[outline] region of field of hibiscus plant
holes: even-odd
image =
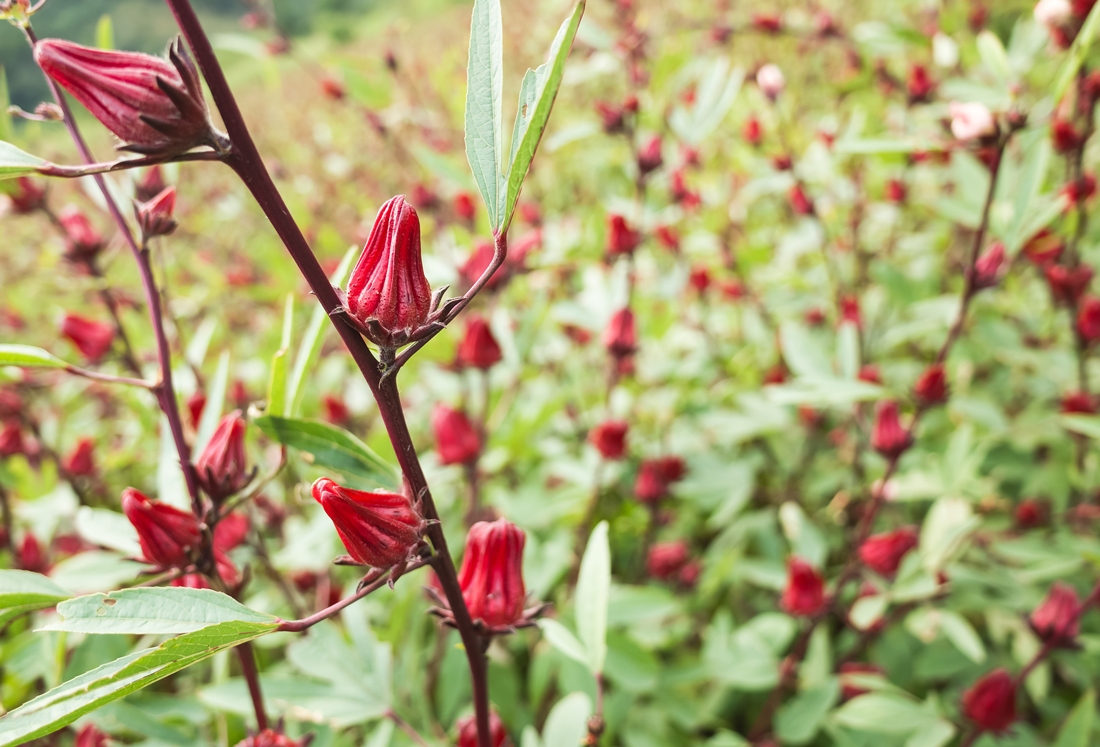
[[[201,747],[780,747],[1089,747],[1100,744],[1100,309],[1096,115],[1100,94],[1100,6],[1095,0],[923,1],[415,0],[378,4],[306,34],[286,24],[287,3],[242,0],[237,28],[183,0],[138,3],[173,24],[158,56],[117,49],[110,14],[68,41],[35,30],[82,0],[0,0],[0,45],[16,45],[42,83],[42,101],[11,101],[0,80],[0,745]]]

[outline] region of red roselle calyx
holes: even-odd
[[[1100,339],[1100,299],[1093,296],[1086,296],[1080,301],[1077,322],[1077,330],[1082,340],[1088,343],[1092,343]]]
[[[237,410],[224,417],[195,463],[195,468],[200,486],[213,502],[218,503],[243,489],[254,477],[256,471],[248,472],[244,441],[247,423],[241,415],[241,410]]]
[[[979,290],[996,286],[999,282],[1005,259],[1005,248],[1001,242],[994,242],[986,251],[979,256],[974,266],[973,283],[974,289]]]
[[[391,576],[391,581],[396,579],[407,563],[418,555],[422,536],[428,524],[423,518],[419,508],[408,495],[383,491],[368,492],[341,487],[329,478],[320,478],[312,485],[312,495],[322,506],[334,525],[349,555],[337,559],[337,563],[364,565],[382,569],[394,567],[396,575]]]
[[[626,440],[628,429],[627,423],[622,421],[605,421],[592,429],[588,435],[588,441],[594,445],[604,459],[615,460],[623,458],[626,450]]]
[[[522,569],[525,534],[522,529],[502,518],[492,522],[476,522],[469,531],[463,561],[458,577],[469,612],[476,624],[489,634],[510,632],[513,628],[531,626],[540,608],[525,610],[526,595]]]
[[[94,227],[84,213],[73,204],[63,209],[57,219],[66,233],[66,256],[76,262],[91,262],[106,245],[105,239]]]
[[[782,595],[781,605],[790,614],[800,616],[811,616],[817,613],[825,604],[823,579],[819,572],[805,560],[792,556],[788,562],[788,580]]]
[[[142,554],[146,562],[168,568],[185,566],[189,564],[193,551],[199,546],[200,538],[199,523],[193,514],[179,510],[168,504],[151,500],[135,489],[127,488],[123,492],[121,501],[123,512],[137,531]]]
[[[639,170],[641,174],[645,175],[661,167],[663,163],[662,146],[662,141],[660,135],[655,135],[640,148],[637,155],[637,161]]]
[[[494,337],[487,321],[482,316],[474,315],[469,318],[465,335],[458,348],[457,355],[457,361],[461,365],[487,370],[502,360],[502,351]]]
[[[178,225],[173,216],[176,197],[176,187],[167,187],[148,201],[136,204],[135,209],[144,239],[172,234]]]
[[[458,736],[457,747],[478,747],[478,737],[476,717],[472,715],[462,718],[457,722]],[[508,735],[503,723],[495,711],[490,711],[490,747],[505,747],[510,744]]]
[[[145,171],[141,179],[137,181],[134,187],[135,191],[135,199],[139,202],[146,202],[154,198],[168,186],[164,180],[163,173],[160,164],[155,164]]]
[[[687,470],[682,458],[672,456],[646,460],[642,461],[634,486],[634,495],[641,502],[649,504],[658,502],[669,495],[671,484],[682,479]]]
[[[477,459],[481,450],[481,440],[477,431],[464,412],[439,404],[433,412],[432,423],[438,453],[441,463],[445,465],[470,463]]]
[[[687,543],[681,540],[653,544],[647,555],[647,572],[650,577],[662,581],[670,581],[679,577],[683,580],[684,571],[689,567],[690,551]],[[697,571],[688,571],[689,576]]]
[[[46,39],[35,44],[34,57],[45,73],[74,97],[123,142],[121,149],[148,155],[174,155],[204,144],[222,153],[230,147],[227,138],[213,127],[203,96],[201,82],[197,69],[179,39],[169,45],[168,60],[146,54],[90,48],[60,39]]]
[[[620,215],[609,215],[607,222],[607,255],[612,259],[621,254],[631,254],[641,242],[641,237],[639,233],[629,226],[624,217]]]
[[[876,418],[871,438],[871,446],[884,457],[888,459],[896,459],[912,445],[913,439],[909,431],[901,426],[898,413],[898,407],[896,401],[880,401],[876,406]]]
[[[45,188],[39,186],[27,176],[16,179],[16,192],[8,195],[14,214],[28,214],[45,206]]]
[[[386,202],[379,211],[361,256],[350,276],[345,298],[345,307],[349,321],[369,339],[384,348],[396,348],[420,338],[429,331],[429,324],[439,318],[436,309],[445,287],[434,296],[422,269],[420,223],[415,209],[400,194]]]
[[[603,345],[614,358],[623,358],[631,355],[637,350],[637,342],[634,313],[628,308],[624,308],[613,315],[603,333]]]
[[[1061,265],[1050,265],[1044,271],[1055,302],[1061,305],[1072,305],[1080,299],[1087,289],[1093,276],[1093,270],[1088,265],[1082,265],[1072,268]]]
[[[1016,695],[1016,684],[1005,669],[999,667],[983,677],[964,693],[962,700],[963,711],[968,718],[984,730],[999,732],[1006,730],[1016,719],[1015,703]]]
[[[920,406],[927,407],[946,402],[948,390],[945,371],[942,364],[935,363],[927,367],[914,384],[913,393]]]
[[[114,337],[114,330],[110,325],[85,318],[76,314],[68,313],[63,319],[61,325],[61,333],[69,339],[90,362],[97,362],[110,350]]]
[[[90,438],[81,438],[73,449],[64,459],[64,467],[66,472],[75,477],[92,477],[96,472],[94,456],[95,441]]]
[[[1042,640],[1049,641],[1053,640],[1070,644],[1079,632],[1080,603],[1076,591],[1070,586],[1061,582],[1056,582],[1043,602],[1032,613],[1030,617],[1031,626]]]
[[[874,571],[884,576],[893,576],[897,571],[903,557],[918,544],[918,533],[915,527],[906,527],[893,531],[871,536],[861,545],[858,552],[860,560],[868,567]]]
[[[1060,237],[1048,229],[1044,229],[1030,239],[1021,250],[1025,257],[1035,265],[1042,266],[1058,260],[1064,249],[1064,245]]]

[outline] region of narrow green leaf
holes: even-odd
[[[45,165],[46,161],[21,150],[9,142],[0,140],[0,180],[15,178],[37,172],[39,168]]]
[[[26,345],[10,344],[1,344],[0,349],[0,366],[14,366],[32,368],[65,368],[68,364],[42,349]]]
[[[228,385],[230,362],[230,354],[228,349],[221,354],[217,369],[206,394],[207,398],[197,430],[193,453],[200,454],[213,435],[221,418]]]
[[[570,630],[555,620],[547,618],[539,621],[538,624],[543,633],[552,646],[567,656],[582,664],[588,665],[590,657],[584,646]]]
[[[840,325],[837,335],[837,357],[841,374],[843,378],[850,380],[856,379],[861,366],[860,345],[860,335],[858,326],[854,322],[846,321]]]
[[[1088,747],[1094,723],[1096,703],[1096,690],[1088,690],[1081,697],[1059,730],[1053,747]]]
[[[784,321],[780,327],[780,345],[784,360],[793,372],[800,377],[825,378],[833,378],[833,368],[829,356],[824,348],[806,326],[793,321]]]
[[[580,0],[571,15],[561,26],[549,50],[548,61],[533,71],[528,70],[522,82],[518,109],[513,131],[507,177],[506,193],[500,223],[502,232],[507,231],[525,178],[546,127],[564,72],[565,64],[585,8],[585,0]]]
[[[297,352],[286,394],[286,403],[285,414],[293,416],[298,412],[304,392],[302,385],[306,374],[318,357],[323,343],[324,336],[323,331],[328,329],[326,312],[319,304],[314,310],[312,317]],[[357,247],[351,246],[345,254],[330,281],[336,287],[342,286],[357,251]]]
[[[1053,100],[1058,103],[1066,93],[1085,59],[1100,24],[1100,3],[1093,7],[1071,47],[1053,90]]]
[[[288,294],[285,306],[284,321],[280,348],[273,357],[269,382],[267,404],[267,414],[280,416],[285,414],[287,398],[287,378],[288,352],[292,330],[293,316],[293,294]]]
[[[45,576],[27,571],[15,570],[0,570],[0,627],[13,618],[24,613],[54,606],[72,597],[72,593],[64,589]]]
[[[581,564],[576,588],[575,609],[576,625],[579,637],[588,654],[587,664],[594,674],[602,673],[607,650],[606,636],[611,578],[611,567],[608,534],[608,523],[604,521],[595,527],[589,539]]]
[[[12,123],[12,119],[7,110],[10,105],[10,97],[6,74],[4,67],[0,64],[0,141],[10,141],[14,139],[14,131]]]
[[[115,47],[113,24],[110,15],[105,14],[97,21],[96,32],[96,45],[99,49],[108,50],[113,50]]]
[[[548,715],[543,729],[542,742],[549,747],[567,747],[580,744],[587,733],[587,722],[592,713],[592,704],[588,695],[582,692],[573,692],[555,704]]]
[[[194,632],[213,625],[234,622],[277,625],[279,621],[276,617],[249,609],[225,594],[208,589],[195,589],[183,587],[151,587],[126,589],[105,594],[94,594],[75,598],[57,605],[62,619],[46,625],[41,629],[98,634],[177,634]]]
[[[779,708],[775,717],[776,734],[785,745],[802,745],[813,739],[828,712],[836,702],[840,694],[840,688],[838,678],[832,677],[820,686],[803,691]]]
[[[350,476],[358,477],[383,487],[393,489],[396,485],[394,470],[390,465],[354,435],[333,425],[321,421],[273,416],[262,416],[255,421],[262,431],[271,438],[285,445],[312,454],[314,466],[329,468]]]
[[[475,0],[472,18],[467,75],[467,91],[465,111],[465,139],[467,156],[472,172],[488,211],[491,226],[495,230],[500,227],[502,132],[503,48],[500,0]]]
[[[977,46],[980,57],[987,68],[1003,82],[1007,83],[1011,78],[1011,72],[1006,52],[998,36],[987,29],[980,32],[977,38]]]
[[[862,731],[885,734],[906,734],[925,728],[938,721],[937,716],[914,701],[897,695],[870,693],[852,699],[835,712],[834,717],[839,724]]]
[[[1100,439],[1100,416],[1090,415],[1072,414],[1070,415],[1061,415],[1058,419],[1060,424],[1068,430],[1095,439]]]

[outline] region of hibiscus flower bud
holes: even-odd
[[[1016,697],[1016,686],[1012,678],[1004,668],[998,668],[984,676],[963,694],[962,705],[964,714],[982,729],[997,732],[1006,730],[1016,719],[1015,703]]]
[[[678,253],[680,249],[680,239],[675,229],[669,226],[659,226],[655,231],[655,236],[659,243],[665,248],[673,252]]]
[[[897,402],[885,400],[876,404],[876,418],[871,438],[871,446],[884,457],[888,459],[896,459],[912,445],[913,439],[909,431],[900,425]]]
[[[121,502],[123,512],[137,531],[139,542],[145,562],[165,567],[185,567],[190,561],[191,555],[200,544],[200,530],[198,521],[192,513],[182,511],[168,504],[151,500],[135,489],[129,487],[123,491]]]
[[[495,253],[493,243],[488,241],[480,240],[475,242],[474,251],[458,271],[467,285],[472,287],[491,264]],[[501,286],[508,278],[510,274],[510,261],[506,260],[487,282],[483,289],[493,290]],[[515,256],[514,245],[510,250],[510,255]]]
[[[929,407],[946,401],[947,393],[946,375],[943,365],[937,363],[929,366],[918,378],[913,389],[915,398],[922,407]]]
[[[1097,409],[1095,398],[1086,392],[1071,392],[1063,397],[1061,401],[1061,412],[1064,414],[1095,414]]]
[[[470,528],[459,576],[463,596],[472,618],[491,629],[504,629],[512,627],[523,618],[526,596],[522,568],[525,532],[502,517],[494,522],[477,522]]]
[[[45,188],[39,186],[27,176],[17,178],[16,184],[17,192],[8,195],[11,202],[13,213],[23,215],[31,213],[45,205]]]
[[[1059,193],[1065,198],[1065,207],[1067,211],[1073,207],[1090,199],[1096,194],[1097,184],[1096,177],[1092,174],[1086,173],[1078,179],[1065,184]]]
[[[329,478],[320,478],[312,484],[312,496],[320,503],[334,525],[353,562],[377,568],[401,566],[416,554],[426,523],[418,510],[407,495],[382,491],[368,492],[341,487]]]
[[[26,443],[23,438],[21,428],[18,422],[13,422],[6,423],[0,430],[0,457],[9,457],[27,453]]]
[[[135,199],[139,202],[147,202],[157,196],[168,186],[164,180],[162,168],[159,164],[155,164],[146,170],[141,180],[135,184]]]
[[[1051,136],[1054,149],[1057,153],[1062,154],[1072,151],[1079,147],[1083,141],[1081,134],[1076,129],[1071,122],[1063,119],[1055,119],[1051,125]]]
[[[915,64],[910,67],[907,79],[907,92],[910,104],[914,104],[927,102],[931,97],[936,85],[924,65]]]
[[[603,334],[603,343],[610,355],[616,358],[621,358],[632,355],[637,349],[637,342],[634,313],[628,308],[624,308],[613,314]]]
[[[200,486],[215,504],[238,492],[251,481],[253,474],[247,471],[247,461],[244,441],[247,423],[241,415],[241,411],[237,410],[223,417],[217,428],[195,463],[195,468]]]
[[[1081,299],[1076,325],[1078,333],[1083,341],[1090,344],[1100,339],[1100,299],[1094,296],[1086,296]]]
[[[904,182],[898,179],[891,179],[887,181],[884,190],[884,196],[888,201],[899,204],[905,202],[907,195],[907,190]]]
[[[432,416],[432,425],[440,462],[445,465],[469,463],[477,459],[481,451],[481,439],[473,425],[463,411],[450,408],[444,405],[437,405]]]
[[[893,576],[897,571],[903,557],[918,544],[918,533],[915,527],[906,527],[893,531],[871,536],[861,545],[858,552],[860,560],[869,568],[883,576]]]
[[[949,105],[949,111],[951,118],[951,131],[955,138],[961,141],[968,141],[990,137],[997,133],[997,125],[993,115],[985,104],[978,102],[970,102],[964,103],[953,101]]]
[[[782,30],[783,25],[781,15],[773,13],[756,12],[752,18],[752,25],[757,29],[766,33],[773,34],[777,33]]]
[[[326,420],[334,424],[344,426],[350,421],[351,415],[349,408],[343,398],[338,395],[327,394],[322,396],[321,403],[325,413]]]
[[[176,195],[176,187],[168,187],[147,202],[141,203],[136,206],[138,221],[145,239],[169,235],[176,229],[177,224],[173,217]]]
[[[743,123],[741,132],[742,137],[748,144],[754,147],[758,147],[762,139],[762,128],[759,120],[755,115],[752,115]]]
[[[255,734],[250,735],[236,745],[236,747],[308,747],[313,740],[314,734],[310,733],[296,740],[291,738],[282,732],[281,725],[277,730],[271,729],[264,729]]]
[[[862,318],[859,300],[856,296],[846,295],[841,297],[839,301],[840,321],[854,324],[857,328],[862,327]]]
[[[61,333],[73,343],[89,362],[98,362],[110,349],[114,338],[114,329],[108,324],[99,322],[71,313],[67,313],[61,322]]]
[[[455,195],[453,199],[453,209],[456,217],[465,222],[473,222],[476,216],[476,208],[472,196],[467,192],[463,191]]]
[[[458,720],[457,725],[458,735],[457,747],[478,747],[478,737],[476,716],[471,715]],[[503,723],[495,711],[490,711],[490,747],[505,747],[509,742],[509,738]]]
[[[1056,581],[1045,600],[1031,613],[1030,620],[1032,627],[1043,641],[1057,640],[1070,643],[1079,633],[1079,621],[1080,605],[1079,598],[1072,586]]]
[[[50,569],[51,565],[41,544],[32,533],[26,532],[16,552],[16,563],[19,569],[31,572],[45,574]]]
[[[96,473],[94,454],[95,443],[94,439],[85,437],[78,440],[76,445],[63,460],[65,471],[75,477],[91,477]]]
[[[1035,6],[1033,12],[1034,17],[1037,22],[1049,28],[1056,28],[1066,24],[1072,19],[1073,9],[1070,0],[1040,0]]]
[[[683,539],[669,542],[656,543],[650,547],[647,556],[647,572],[649,577],[661,581],[668,581],[678,576],[689,562],[689,546]]]
[[[103,237],[94,227],[84,213],[73,204],[63,209],[57,218],[65,232],[66,256],[75,261],[92,261],[106,245],[106,241]]]
[[[609,134],[617,133],[622,131],[624,126],[624,111],[622,107],[602,101],[597,101],[594,106],[601,120],[604,131]]]
[[[1048,229],[1043,229],[1029,240],[1022,249],[1024,256],[1035,265],[1042,266],[1058,260],[1064,249],[1064,244],[1060,237]]]
[[[102,732],[92,723],[88,723],[79,730],[75,738],[74,747],[107,747],[108,740],[108,736]]]
[[[349,279],[346,294],[346,308],[349,316],[368,339],[383,347],[396,348],[412,340],[416,332],[426,325],[432,309],[432,293],[422,267],[421,252],[420,223],[415,209],[400,194],[386,202],[379,211],[362,254]]]
[[[662,146],[662,140],[659,135],[655,135],[640,148],[637,154],[637,161],[640,173],[644,175],[649,173],[661,167],[663,163]]]
[[[191,419],[192,426],[197,429],[207,401],[205,394],[201,391],[196,391],[186,400],[186,406]]]
[[[1022,500],[1018,505],[1014,513],[1014,518],[1017,526],[1022,529],[1030,529],[1041,525],[1045,522],[1046,516],[1046,512],[1044,504],[1040,501],[1033,498]]]
[[[756,77],[756,82],[762,93],[770,99],[774,101],[785,88],[785,79],[783,73],[776,65],[770,63],[761,67],[758,71]]]
[[[1087,265],[1082,265],[1072,268],[1061,265],[1049,265],[1044,272],[1055,302],[1060,305],[1070,306],[1079,301],[1086,291],[1093,276],[1093,269]]]
[[[588,441],[594,445],[604,459],[615,460],[623,458],[626,450],[626,440],[628,425],[622,421],[605,421],[592,429],[588,435]]]
[[[882,383],[881,374],[879,368],[873,364],[866,364],[862,366],[857,374],[857,379],[870,384],[880,385]]]
[[[24,405],[22,398],[17,392],[7,389],[0,389],[0,419],[14,418],[18,416],[22,413]]]
[[[994,242],[987,250],[978,257],[974,267],[973,284],[975,289],[979,290],[996,286],[999,281],[1005,258],[1005,248],[1001,242]]]
[[[652,504],[657,503],[669,495],[669,483],[664,466],[660,460],[642,460],[634,485],[634,495],[641,503]]]
[[[34,46],[34,57],[45,73],[81,103],[108,129],[123,141],[122,149],[144,154],[175,154],[206,144],[223,151],[228,145],[225,136],[213,129],[205,102],[198,70],[178,39],[169,47],[168,60],[146,54],[90,48],[60,39],[45,39]]]
[[[788,576],[787,583],[782,595],[781,605],[788,613],[798,616],[812,616],[822,609],[825,603],[823,578],[817,570],[803,559],[793,556],[788,561]]]
[[[607,222],[607,253],[611,259],[621,254],[631,254],[641,242],[641,237],[639,233],[629,226],[624,217],[620,215],[609,215]]]
[[[472,315],[468,321],[465,336],[457,349],[457,357],[460,364],[486,370],[502,360],[502,350],[493,335],[489,325],[482,316]]]
[[[814,204],[812,200],[806,193],[802,185],[797,183],[790,187],[787,194],[789,203],[793,211],[799,215],[811,215],[814,211]]]

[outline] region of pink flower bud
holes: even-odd
[[[1004,668],[998,668],[981,678],[962,695],[962,706],[964,714],[982,729],[997,732],[1005,731],[1016,719],[1015,703],[1016,695],[1016,686],[1012,678]]]
[[[641,242],[641,235],[629,226],[624,217],[620,215],[609,215],[607,221],[607,253],[611,259],[621,254],[631,254]]]
[[[481,440],[475,428],[463,411],[450,408],[444,405],[437,405],[432,416],[432,425],[435,436],[437,451],[441,463],[445,465],[470,463],[479,456],[481,449]]]
[[[237,410],[223,417],[217,428],[195,463],[195,468],[200,486],[215,504],[240,491],[251,481],[253,474],[248,472],[244,441],[247,423],[241,416],[241,411]]]
[[[1060,305],[1071,306],[1079,301],[1087,290],[1093,276],[1093,269],[1087,265],[1082,264],[1072,268],[1061,265],[1051,265],[1046,268],[1045,274],[1055,302]]]
[[[689,210],[693,209],[699,205],[701,201],[699,194],[689,189],[686,183],[685,175],[682,169],[672,173],[670,184],[670,199],[676,204],[681,205],[684,209]]]
[[[922,406],[927,407],[947,401],[947,387],[945,371],[942,364],[932,364],[921,374],[914,385],[914,394],[917,400]]]
[[[108,324],[94,321],[69,312],[62,320],[61,329],[62,334],[69,339],[88,360],[93,363],[101,359],[110,350],[114,336],[114,329]]]
[[[95,441],[91,438],[80,438],[73,449],[64,459],[64,468],[70,475],[80,477],[92,477],[96,472],[94,456]]]
[[[776,65],[770,63],[761,67],[758,71],[756,77],[757,84],[766,97],[774,101],[785,88],[785,79],[783,73]]]
[[[593,428],[588,435],[588,441],[594,445],[604,459],[615,460],[623,458],[626,450],[626,439],[628,427],[627,423],[620,421],[606,421]]]
[[[603,343],[610,355],[616,358],[631,356],[637,349],[637,341],[634,315],[629,308],[625,308],[613,314],[603,334]]]
[[[788,191],[788,200],[793,211],[799,215],[810,215],[814,213],[814,204],[812,200],[806,193],[802,185],[796,182]]]
[[[382,491],[368,492],[341,487],[329,478],[320,478],[312,485],[312,496],[320,503],[334,525],[352,560],[359,564],[380,568],[401,566],[415,555],[426,525],[421,515],[407,495]]]
[[[203,144],[221,150],[228,146],[225,137],[213,129],[204,99],[198,72],[186,51],[178,40],[169,47],[169,61],[146,54],[89,48],[62,39],[45,39],[34,46],[34,57],[45,73],[81,103],[106,127],[123,141],[123,149],[145,154],[175,154]]]
[[[139,224],[145,238],[169,235],[176,229],[177,224],[173,217],[176,195],[176,187],[168,187],[147,202],[139,203],[136,208]]]
[[[526,597],[522,568],[525,532],[502,517],[494,522],[477,522],[470,528],[459,576],[459,582],[471,617],[491,629],[506,629],[522,621]]]
[[[842,323],[845,322],[853,324],[857,327],[862,327],[862,318],[859,300],[856,296],[845,295],[840,298],[839,303],[840,319]]]
[[[994,242],[986,251],[979,256],[975,264],[973,280],[974,288],[978,290],[996,286],[999,282],[1005,259],[1005,248],[1001,242]]]
[[[471,195],[467,192],[463,191],[455,195],[453,199],[453,209],[456,217],[465,222],[473,222],[476,216],[476,209],[474,201]]]
[[[489,325],[482,316],[472,315],[468,321],[465,336],[459,346],[457,354],[458,362],[462,365],[487,370],[502,360],[502,350],[493,335]]]
[[[661,581],[667,581],[678,576],[689,562],[689,548],[686,542],[681,540],[667,542],[655,543],[649,550],[647,556],[647,572],[649,577]]]
[[[18,178],[16,182],[17,192],[8,195],[11,202],[13,213],[18,214],[29,214],[39,209],[45,205],[45,189],[39,186],[28,177],[23,176]]]
[[[888,459],[896,459],[912,445],[913,439],[911,434],[900,425],[897,402],[886,400],[879,402],[876,406],[876,419],[871,438],[871,446],[884,457]]]
[[[659,135],[655,135],[640,148],[637,154],[637,161],[640,172],[644,175],[649,173],[661,167],[663,163],[662,146],[662,140]]]
[[[152,501],[135,489],[128,488],[123,491],[121,501],[123,512],[137,531],[142,554],[146,562],[165,567],[183,567],[189,564],[192,552],[200,545],[200,526],[193,514],[181,511],[166,503]]]
[[[762,128],[759,120],[755,115],[752,115],[743,123],[741,133],[743,139],[751,146],[758,147],[762,139]]]
[[[457,725],[458,735],[457,747],[478,747],[478,737],[476,717],[472,715],[458,720]],[[495,711],[490,711],[490,747],[505,747],[509,742],[509,738],[503,723]]]
[[[868,567],[881,575],[890,577],[896,573],[903,557],[918,544],[918,533],[915,527],[905,527],[894,531],[871,536],[861,545],[858,552],[860,560]]]
[[[191,419],[192,426],[197,429],[207,401],[205,394],[201,391],[197,391],[189,397],[186,403],[186,406]]]
[[[368,339],[383,347],[398,347],[412,340],[414,336],[427,322],[432,309],[432,292],[423,271],[421,255],[420,222],[415,210],[399,195],[385,203],[379,211],[362,254],[349,279],[346,295],[346,307],[349,315]]]
[[[951,132],[959,141],[969,141],[991,136],[997,134],[997,125],[993,115],[985,104],[978,102],[971,102],[963,103],[954,101],[949,104],[949,111],[951,118]]]
[[[927,68],[922,65],[914,64],[910,68],[907,80],[907,90],[909,101],[914,104],[927,102],[931,97],[936,85],[928,73]]]
[[[1053,28],[1066,25],[1071,19],[1073,10],[1070,0],[1040,0],[1035,6],[1033,12],[1035,20],[1042,25]]]
[[[595,104],[595,108],[601,120],[604,131],[609,134],[621,132],[624,126],[624,112],[623,107],[598,100]]]
[[[350,421],[351,413],[345,401],[339,395],[327,394],[322,396],[321,403],[325,413],[326,420],[337,425],[345,425]]]
[[[878,385],[882,383],[881,374],[878,366],[871,364],[866,364],[862,366],[857,374],[857,379],[864,382]]]
[[[105,246],[106,242],[102,235],[93,227],[87,216],[74,205],[70,205],[63,209],[58,218],[66,234],[66,255],[75,261],[89,261],[95,258]]]
[[[1070,643],[1079,633],[1080,602],[1076,591],[1070,586],[1061,582],[1055,582],[1044,602],[1031,613],[1030,620],[1032,627],[1043,641],[1055,640]]]
[[[905,184],[901,180],[895,179],[887,180],[884,191],[884,195],[887,200],[894,203],[904,203],[907,196],[907,190]]]
[[[788,561],[788,580],[782,595],[781,605],[788,613],[798,616],[813,616],[825,605],[824,582],[819,572],[803,559],[793,556]]]

